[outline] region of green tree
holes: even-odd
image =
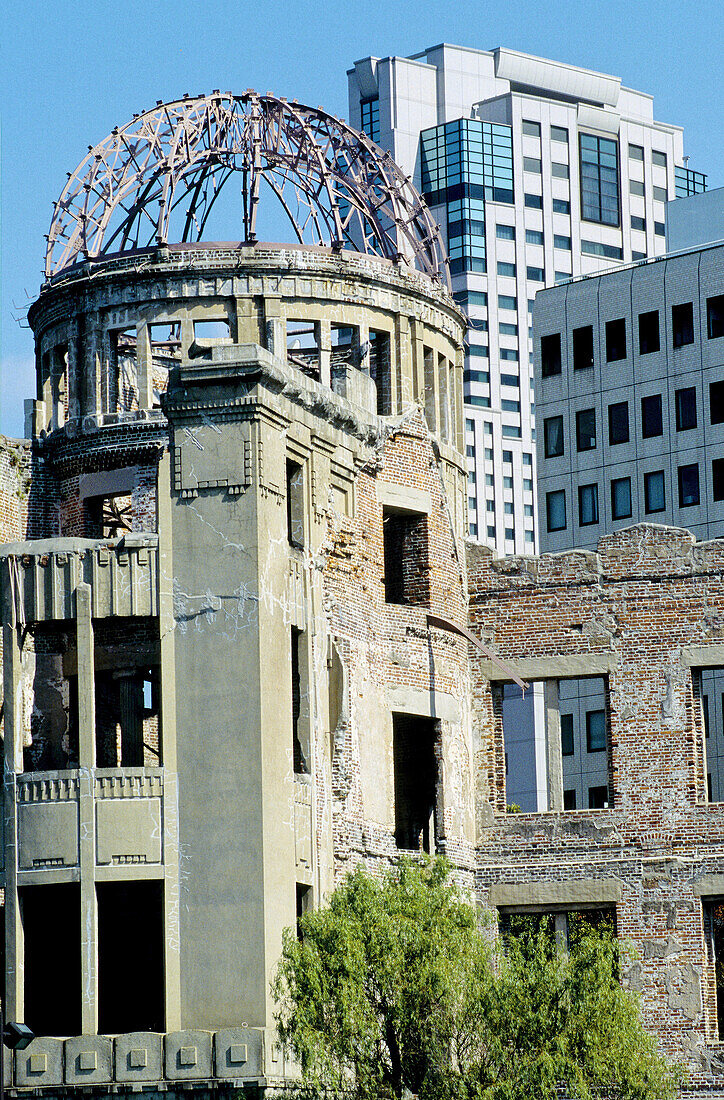
[[[617,981],[621,962],[617,942],[604,931],[578,926],[570,951],[559,950],[545,921],[507,937],[504,947],[483,923],[452,879],[449,865],[443,859],[421,862],[404,859],[380,880],[359,868],[335,890],[324,907],[302,916],[298,935],[289,928],[285,934],[282,955],[273,986],[280,1036],[300,1061],[307,1094],[342,1093],[355,1100],[395,1100],[411,1094],[423,1100],[550,1100],[563,1085],[570,1096],[586,1100],[604,1089],[625,1100],[663,1100],[674,1093],[677,1077],[641,1024],[637,999]]]

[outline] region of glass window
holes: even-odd
[[[556,178],[569,179],[569,167],[567,164],[558,162],[552,162],[551,167],[551,173],[552,177]]]
[[[573,364],[574,370],[585,369],[594,366],[593,326],[587,325],[573,330],[572,338],[573,352]]]
[[[724,381],[717,381],[710,384],[709,390],[710,396],[710,420],[711,424],[715,424],[724,423]]]
[[[623,251],[621,247],[585,240],[581,240],[581,250],[583,254],[599,256],[609,259],[623,259]]]
[[[531,157],[523,157],[523,165],[524,171],[539,174],[541,173],[541,163],[540,159]]]
[[[659,323],[659,315],[657,310],[646,312],[638,315],[639,349],[641,355],[660,351]]]
[[[470,344],[468,348],[468,354],[470,357],[485,358],[489,358],[489,349],[487,345],[477,344]]]
[[[629,183],[629,190],[631,195],[644,197],[645,191],[643,182],[632,180]]]
[[[554,247],[557,249],[569,251],[571,250],[571,240],[570,236],[560,235],[554,235]]]
[[[721,458],[712,460],[712,488],[714,501],[720,501],[724,500],[724,458]]]
[[[566,143],[568,142],[568,129],[563,127],[551,125],[550,132],[551,140]]]
[[[630,437],[629,432],[629,414],[628,403],[624,401],[608,405],[609,436],[609,444],[614,445],[628,442]]]
[[[683,465],[678,467],[679,506],[684,507],[698,505],[700,501],[699,478],[699,468],[697,463]]]
[[[558,284],[566,281],[571,278],[571,272],[555,271],[554,276],[555,283]]]
[[[525,452],[522,457],[522,464],[525,466],[532,466],[532,454]]]
[[[579,137],[581,190],[581,215],[583,219],[604,224],[619,226],[619,196],[618,141],[582,133]]]
[[[573,714],[560,714],[561,745],[561,751],[563,756],[570,756],[574,754],[574,739]]]
[[[633,144],[629,144],[628,149],[628,154],[630,159],[639,161],[643,161],[644,157],[644,152],[643,147]]]
[[[596,448],[596,424],[595,409],[591,408],[589,409],[581,410],[576,413],[576,426],[577,450],[582,451]]]
[[[516,349],[506,348],[499,348],[499,359],[503,361],[518,361],[518,352]]]
[[[677,432],[695,429],[697,425],[696,392],[695,386],[675,390],[675,405],[676,427]]]
[[[635,250],[632,250],[632,261],[637,261],[641,260],[646,259],[647,255],[646,252],[639,251]]]
[[[562,366],[561,353],[561,336],[559,332],[541,337],[540,343],[541,365],[541,373],[543,377],[547,377],[561,373]]]
[[[379,142],[380,133],[379,112],[379,98],[361,100],[361,128],[373,142]]]
[[[565,490],[555,490],[546,494],[546,505],[547,529],[549,532],[566,529],[566,515]]]
[[[562,456],[564,452],[563,419],[562,415],[559,415],[544,419],[544,439],[545,457],[548,458]]]
[[[666,234],[666,228],[664,222],[654,221],[654,233],[655,235],[664,237]]]
[[[510,425],[503,424],[502,429],[502,436],[505,438],[521,438],[522,434],[520,426]]]
[[[626,477],[611,480],[611,498],[612,518],[615,520],[631,517],[632,513],[631,479],[627,477]]]
[[[544,274],[544,269],[532,266],[528,266],[526,271],[528,280],[532,281],[543,282],[545,281]]]
[[[653,199],[656,201],[666,202],[668,197],[666,188],[658,186],[654,186],[652,189],[653,195]]]
[[[648,514],[664,511],[666,506],[665,499],[665,491],[664,470],[647,473],[644,476],[645,511]]]
[[[516,400],[502,399],[501,404],[502,411],[520,413],[520,402]]]
[[[553,198],[552,203],[552,207],[553,213],[566,214],[570,214],[570,201],[558,198]]]
[[[489,372],[470,370],[464,370],[464,383],[470,383],[487,384],[490,380],[490,376]]]
[[[591,752],[606,751],[606,733],[605,710],[594,710],[586,712],[586,729],[587,751]]]
[[[516,310],[516,301],[515,297],[507,295],[498,295],[498,308],[502,310]]]
[[[631,216],[631,228],[635,230],[644,231],[646,230],[646,222],[645,218],[636,216]]]
[[[536,209],[542,209],[542,196],[540,195],[525,193],[524,202],[526,207]]]
[[[544,245],[544,236],[542,232],[534,230],[526,230],[526,243],[536,245]]]
[[[501,322],[499,322],[499,333],[502,335],[507,335],[518,336],[518,328],[517,324]]]
[[[707,334],[709,339],[712,339],[724,336],[724,295],[719,295],[707,299]]]
[[[465,426],[467,431],[474,431],[475,424],[474,420],[466,418],[465,422]]]
[[[599,809],[608,808],[609,804],[608,797],[608,789],[607,785],[597,785],[588,788],[589,809]]]
[[[497,274],[500,276],[511,277],[515,277],[516,271],[516,265],[513,263],[498,261],[497,264]]]
[[[541,131],[540,123],[530,120],[523,119],[522,122],[522,130],[523,134],[530,136],[540,137]]]
[[[579,526],[597,524],[599,520],[598,501],[598,488],[597,484],[580,485],[578,490],[579,502]]]
[[[672,306],[672,327],[673,347],[677,348],[694,342],[693,303],[690,302]]]
[[[662,409],[662,394],[655,394],[641,398],[641,405],[642,431],[642,438],[652,438],[663,434]]]
[[[515,240],[515,226],[504,224],[496,224],[496,236],[498,239],[511,240]]]
[[[577,805],[576,788],[572,789],[564,789],[563,794],[563,807],[564,811],[576,811]]]
[[[606,346],[606,356],[607,362],[617,361],[626,358],[626,323],[624,318],[607,321],[605,326]]]

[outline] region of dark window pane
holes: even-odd
[[[606,751],[606,733],[605,710],[600,710],[588,711],[586,714],[586,729],[587,751],[590,752]]]
[[[712,461],[712,479],[713,499],[716,501],[724,500],[724,458],[720,458]]]
[[[697,428],[696,395],[696,391],[695,387],[689,387],[676,390],[675,397],[676,431],[685,431]]]
[[[639,315],[638,319],[639,329],[639,352],[641,355],[659,351],[660,347],[659,328],[659,318],[658,311],[654,310]]]
[[[611,495],[612,519],[618,519],[629,518],[632,514],[631,481],[629,477],[614,479],[611,482]]]
[[[547,529],[549,532],[566,529],[566,515],[565,490],[557,490],[546,494]]]
[[[560,714],[561,743],[562,756],[569,756],[574,754],[574,739],[573,718],[573,714]]]
[[[577,411],[576,418],[576,426],[577,448],[580,451],[594,449],[596,445],[596,421],[594,408]]]
[[[608,789],[607,785],[588,787],[589,803],[589,808],[593,809],[608,808]]]
[[[543,377],[547,377],[552,375],[561,373],[561,339],[560,332],[541,337],[540,345],[541,357],[541,372]]]
[[[589,325],[573,330],[573,363],[574,369],[582,369],[594,366],[594,357],[593,326]]]
[[[697,463],[680,466],[678,470],[679,500],[679,506],[684,507],[698,505],[700,501],[699,480],[699,468]]]
[[[641,399],[642,421],[642,434],[643,438],[648,438],[663,435],[662,410],[662,398],[660,394],[655,394]]]
[[[712,424],[724,423],[724,381],[718,381],[710,384],[710,420]]]
[[[629,414],[627,401],[613,404],[608,407],[609,429],[609,443],[612,445],[629,442]]]
[[[707,334],[709,339],[717,338],[724,335],[724,295],[719,295],[707,299]]]
[[[644,475],[645,510],[648,514],[665,510],[665,484],[663,471],[654,471]]]
[[[563,791],[563,807],[564,811],[571,811],[576,809],[576,789],[568,789]]]
[[[626,330],[625,319],[622,318],[606,322],[605,333],[606,331],[606,358],[608,362],[620,360],[626,358]]]
[[[693,303],[684,303],[672,307],[672,325],[673,347],[677,348],[694,342],[693,313]]]
[[[557,416],[545,419],[544,424],[544,434],[545,456],[547,458],[556,457],[564,454],[563,422],[563,416]]]
[[[598,488],[597,484],[579,486],[579,525],[582,526],[596,524],[599,520],[598,497]]]

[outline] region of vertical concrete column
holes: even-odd
[[[165,1017],[166,1031],[181,1029],[180,916],[178,787],[176,733],[175,622],[173,612],[173,568],[171,478],[171,461],[169,452],[164,452],[159,464],[157,490],[159,546],[159,618],[161,661],[160,676],[161,708],[161,741],[164,772],[164,834],[163,841],[165,876],[164,887]]]
[[[548,811],[561,811],[563,807],[563,779],[560,720],[558,680],[546,680],[544,686],[545,728],[547,775]]]
[[[414,376],[412,342],[409,319],[398,314],[395,319],[395,337],[397,349],[396,361],[397,369],[397,405],[393,406],[395,414],[400,415],[405,408],[416,400],[414,381]]]
[[[3,671],[4,781],[5,912],[5,936],[6,970],[4,995],[6,1019],[24,1020],[24,942],[17,887],[17,808],[15,786],[15,774],[22,771],[22,710],[21,687],[21,655],[18,628],[10,624],[10,615],[6,614],[3,629]]]
[[[112,382],[111,341],[110,333],[106,330],[102,330],[98,337],[98,353],[100,381],[101,410],[105,413],[113,413],[117,411],[116,406],[115,387]]]
[[[264,315],[266,347],[273,355],[286,360],[286,337],[285,324],[281,309],[281,296],[264,293]]]
[[[82,1034],[94,1034],[97,1030],[98,1001],[97,992],[97,910],[95,884],[95,831],[94,827],[95,733],[94,639],[92,621],[92,591],[88,583],[80,583],[76,589],[77,664],[78,680],[79,750],[79,841],[81,928],[81,977],[82,985],[81,1028]]]
[[[317,338],[317,342],[319,350],[319,358],[320,378],[321,384],[331,387],[331,323],[327,318],[316,322]]]
[[[100,379],[101,329],[98,324],[89,322],[86,328],[84,344],[83,369],[83,415],[95,415],[101,411],[100,388]]]
[[[140,409],[149,409],[152,405],[152,357],[149,324],[142,323],[137,326],[137,381],[139,405]]]
[[[424,347],[421,326],[413,320],[410,325],[412,348],[412,373],[414,400],[425,407],[427,406],[427,398],[425,364]],[[434,381],[433,383],[433,394],[434,392]]]
[[[250,344],[255,343],[260,344],[262,339],[260,329],[258,308],[255,300],[250,297],[235,297],[236,331],[234,335],[235,342],[239,344]]]
[[[360,324],[353,329],[352,341],[353,359],[354,366],[363,371],[369,375],[370,371],[370,356],[369,325],[364,322],[360,322]]]
[[[454,440],[457,450],[464,454],[465,450],[463,385],[464,379],[464,362],[462,348],[457,353],[452,373],[453,381],[455,428]]]
[[[68,332],[68,418],[73,419],[81,416],[81,380],[82,376],[81,363],[79,352],[79,335],[77,322],[74,320],[69,323]]]

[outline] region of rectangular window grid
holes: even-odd
[[[619,190],[618,141],[583,133],[579,135],[580,149],[581,203],[582,218],[596,223],[619,226]]]
[[[380,131],[379,120],[379,98],[374,98],[361,101],[361,115],[362,129],[372,141],[379,142]]]

